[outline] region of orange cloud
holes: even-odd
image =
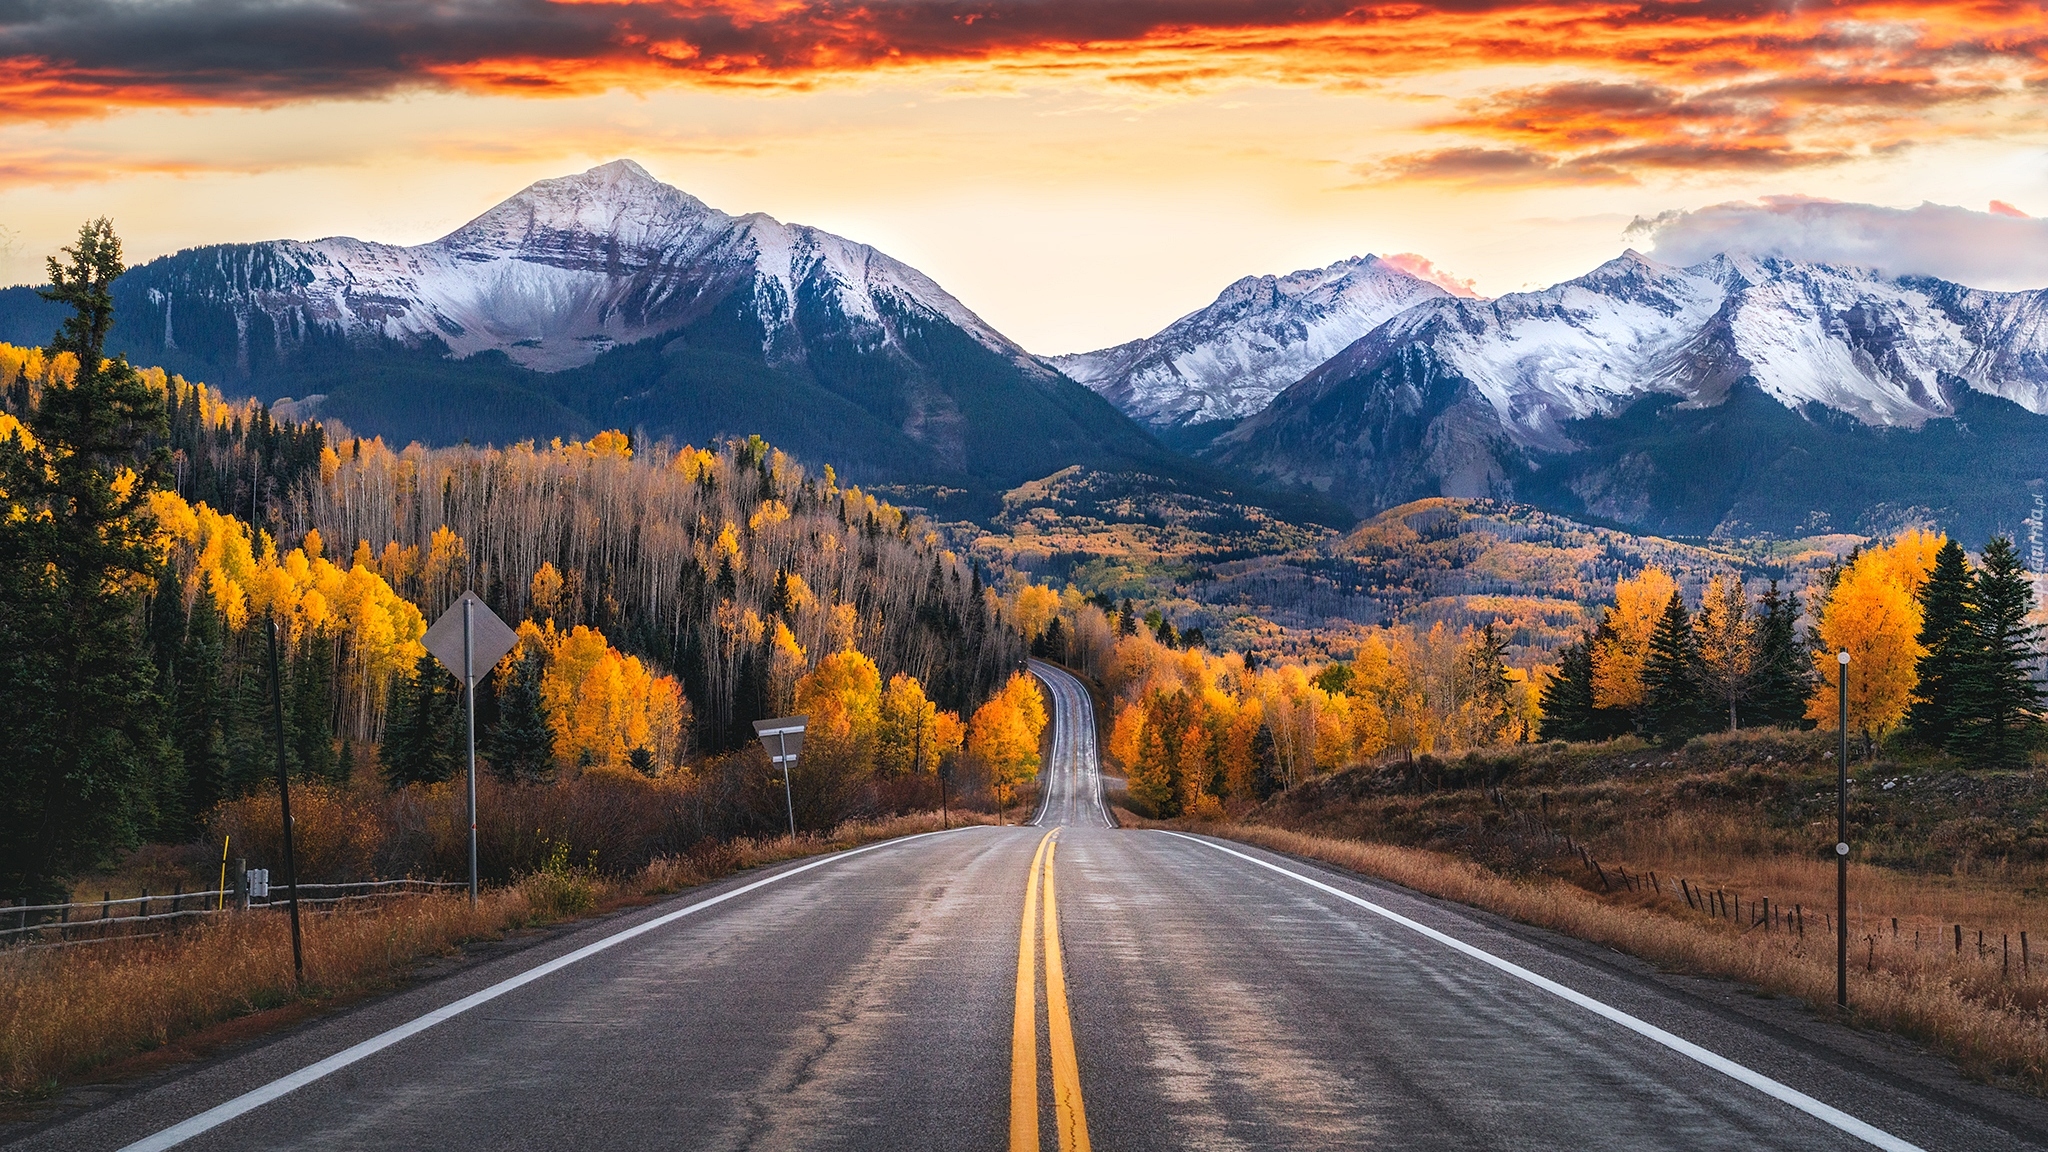
[[[1371,87],[1496,66],[1569,66],[1585,79],[1481,94],[1431,128],[1452,142],[1370,165],[1367,175],[1491,181],[1626,180],[1647,169],[1779,168],[1831,163],[1952,131],[1987,132],[1986,117],[1959,128],[1943,115],[1998,100],[2026,102],[2048,76],[2048,16],[2043,4],[1976,0],[1805,3],[1721,0],[1586,4],[1443,0],[1380,4],[1303,0],[1283,8],[1258,0],[901,0],[884,4],[756,0],[456,0],[424,7],[392,0],[172,0],[147,6],[107,0],[75,0],[0,19],[0,112],[54,121],[140,105],[265,106],[310,99],[360,98],[420,87],[538,96],[666,86],[809,86],[901,71],[947,69],[991,82],[1082,80],[1170,91],[1245,82]]]

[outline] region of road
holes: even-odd
[[[1088,695],[1059,669],[1034,664],[1055,702],[1054,752],[1033,826],[952,830],[747,874],[495,958],[144,1086],[19,1141],[22,1148],[361,1149],[1329,1149],[1964,1149],[2048,1147],[2040,1104],[1968,1083],[1911,1046],[1841,1030],[1716,984],[1663,977],[1617,955],[1338,871],[1207,838],[1112,828],[1102,805]]]

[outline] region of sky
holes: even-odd
[[[42,261],[92,216],[112,217],[133,263],[197,244],[338,235],[413,244],[443,235],[528,183],[624,157],[726,212],[762,211],[869,243],[925,271],[1000,330],[1042,354],[1084,350],[1151,334],[1233,282],[1378,252],[1483,296],[1537,288],[1583,273],[1629,247],[1679,263],[1727,249],[1855,263],[2002,290],[2047,287],[2048,176],[2048,14],[2040,3],[1703,0],[1600,4],[1451,0],[1374,4],[1237,0],[434,0],[0,0],[0,285],[40,280]]]

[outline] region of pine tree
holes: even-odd
[[[344,778],[335,747],[332,716],[334,694],[333,639],[314,633],[305,637],[291,656],[287,673],[287,727],[295,772],[305,778],[338,784]]]
[[[1674,591],[1652,634],[1643,673],[1644,694],[1642,729],[1654,739],[1677,742],[1703,730],[1700,657],[1691,622],[1680,594]]]
[[[421,655],[412,678],[396,677],[391,687],[386,733],[378,754],[388,786],[395,789],[416,783],[437,783],[453,778],[462,768],[455,746],[458,737],[459,689],[454,680],[431,655]]]
[[[1812,662],[1800,642],[1797,627],[1798,608],[1794,599],[1781,593],[1775,580],[1758,601],[1757,653],[1747,713],[1755,723],[1789,727],[1806,727],[1807,701],[1812,692]]]
[[[1470,718],[1472,744],[1483,745],[1494,743],[1499,737],[1508,717],[1509,681],[1505,658],[1507,642],[1488,621],[1460,654],[1458,671],[1459,696],[1464,702]]]
[[[2043,691],[2031,672],[2040,627],[2026,622],[2033,605],[2031,580],[2010,540],[1999,536],[1986,545],[1971,591],[1970,628],[1974,641],[1960,669],[1952,748],[1976,763],[2001,766],[2016,763],[2040,731]]]
[[[1560,654],[1560,669],[1544,687],[1541,697],[1542,713],[1541,736],[1549,740],[1581,741],[1597,739],[1600,726],[1595,716],[1591,635],[1587,635],[1565,647]]]
[[[172,735],[183,762],[186,790],[185,814],[195,821],[226,797],[229,777],[225,739],[225,722],[222,683],[224,640],[222,621],[215,604],[211,574],[202,572],[199,590],[191,609],[187,630],[174,667],[175,707]]]
[[[121,356],[107,359],[105,343],[113,323],[112,282],[123,273],[120,241],[104,218],[83,226],[67,264],[52,256],[44,298],[71,308],[48,351],[77,357],[73,379],[50,383],[23,419],[30,436],[0,440],[0,633],[0,851],[0,892],[36,898],[62,895],[64,875],[101,864],[155,817],[144,809],[170,750],[159,729],[158,673],[143,642],[139,586],[153,584],[159,562],[151,543],[147,501],[167,473],[168,453],[147,446],[169,434],[163,400]]]
[[[1279,765],[1277,743],[1270,727],[1262,719],[1252,741],[1251,748],[1253,765],[1252,786],[1254,797],[1263,802],[1279,791],[1284,783]]]
[[[1976,635],[1972,626],[1972,576],[1963,548],[1951,539],[1936,554],[1934,568],[1919,594],[1924,621],[1917,640],[1926,653],[1916,662],[1917,680],[1908,714],[1908,724],[1917,737],[1939,747],[1947,744],[1954,738],[1962,671],[1970,661]]]
[[[504,780],[534,783],[550,781],[554,776],[553,741],[541,688],[546,656],[538,645],[530,645],[512,665],[510,674],[499,687],[499,718],[487,742],[491,768]]]

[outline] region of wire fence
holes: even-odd
[[[234,889],[158,894],[65,903],[0,907],[0,947],[49,947],[146,938],[162,933],[138,933],[137,927],[173,927],[169,922],[253,910],[284,907],[290,901],[287,886],[275,883],[267,896],[246,896]],[[297,884],[300,905],[319,906],[468,886],[465,882],[402,878],[371,881]],[[169,908],[152,912],[152,905]]]

